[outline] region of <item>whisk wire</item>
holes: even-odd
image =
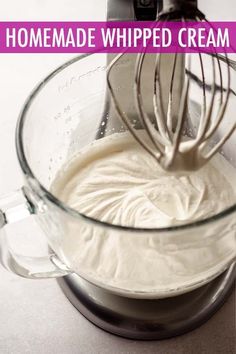
[[[170,133],[168,130],[166,122],[166,117],[165,117],[163,100],[161,83],[160,80],[160,74],[159,76],[160,71],[160,67],[161,63],[160,59],[160,55],[157,54],[155,62],[154,84],[154,93],[153,98],[154,112],[158,129],[159,129],[162,136],[165,137],[166,142],[168,145],[170,138]]]
[[[167,126],[170,134],[170,139],[172,142],[173,129],[174,129],[173,125],[173,121],[174,117],[172,115],[173,96],[173,91],[174,81],[176,69],[177,57],[177,53],[175,53],[172,70],[171,77],[170,87],[170,91],[167,110]]]
[[[124,112],[119,104],[118,100],[112,86],[110,78],[111,71],[119,60],[125,55],[125,53],[121,53],[113,59],[107,69],[107,84],[116,110],[119,116],[136,141],[138,141],[141,146],[155,159],[159,162],[160,156],[161,158],[162,153],[158,151],[156,154],[143,140],[139,138],[137,131],[133,126],[128,117],[126,113]]]
[[[143,66],[144,59],[145,53],[143,53],[138,55],[138,58],[136,63],[135,78],[134,83],[135,99],[136,107],[144,127],[150,139],[153,144],[161,154],[163,153],[163,149],[161,145],[162,144],[164,143],[164,138],[162,135],[161,130],[160,133],[155,129],[148,115],[144,110],[144,106],[142,98],[141,87],[141,74]]]
[[[213,81],[212,85],[210,103],[207,110],[206,111],[204,115],[204,109],[203,111],[200,118],[199,126],[198,130],[197,137],[194,142],[192,149],[196,148],[201,142],[205,140],[205,135],[209,126],[211,121],[213,108],[216,94],[216,79],[215,62],[213,56],[212,59],[212,71]],[[204,90],[203,88],[203,92],[205,92]]]
[[[212,158],[222,147],[225,143],[231,136],[236,129],[236,123],[234,123],[231,127],[226,135],[219,141],[205,157],[206,162]]]
[[[174,140],[172,156],[171,162],[175,160],[176,155],[176,151],[178,150],[180,144],[186,116],[187,114],[187,108],[189,91],[190,81],[189,75],[184,86],[183,92],[181,97],[180,106],[178,117],[176,130],[174,134]],[[189,71],[190,69],[190,64],[191,60],[189,55]]]
[[[231,66],[227,65],[227,87],[225,96],[225,100],[223,102],[220,106],[219,109],[215,122],[212,122],[212,123],[205,136],[204,140],[210,139],[214,134],[218,128],[224,117],[226,109],[228,104],[230,92],[231,78],[230,71],[230,67]],[[226,60],[228,57],[226,53],[226,55]]]

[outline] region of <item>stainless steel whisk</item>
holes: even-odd
[[[144,139],[139,130],[135,129],[127,114],[123,111],[122,106],[119,102],[111,82],[111,73],[114,67],[120,60],[125,53],[120,54],[110,63],[107,73],[107,81],[109,90],[114,103],[115,109],[127,128],[136,140],[160,165],[165,170],[174,172],[196,170],[200,168],[210,160],[222,147],[236,129],[236,123],[234,122],[228,131],[213,147],[209,148],[209,142],[217,131],[224,117],[229,100],[231,79],[230,68],[231,64],[226,52],[224,56],[215,53],[211,54],[212,68],[212,81],[210,98],[208,103],[206,97],[206,84],[203,58],[201,53],[198,54],[201,74],[202,88],[202,107],[197,131],[194,137],[188,136],[184,136],[183,132],[186,127],[186,122],[189,115],[188,102],[190,83],[190,77],[188,74],[178,101],[180,102],[178,112],[174,112],[173,107],[173,102],[175,98],[173,92],[174,81],[176,80],[176,71],[179,53],[173,56],[170,85],[168,91],[168,102],[166,110],[164,109],[163,98],[163,92],[160,78],[161,70],[161,54],[156,56],[154,72],[153,97],[153,103],[154,119],[145,111],[144,104],[144,97],[141,87],[141,79],[144,61],[147,54],[143,50],[143,53],[137,55],[134,78],[134,99],[138,117],[146,134],[147,139]],[[201,21],[206,20],[204,15],[197,9],[197,0],[164,0],[162,9],[157,16],[156,26],[160,25],[163,21],[174,20],[186,21],[191,20]],[[220,93],[219,105],[216,114],[213,114],[215,102],[217,86],[216,81],[216,71],[218,72],[220,81],[219,89]],[[221,61],[226,63],[227,68],[226,81],[226,87],[222,72]],[[186,72],[190,73],[191,66],[190,57],[188,57],[188,67]],[[181,69],[185,72],[185,63]]]

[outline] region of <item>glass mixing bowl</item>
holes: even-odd
[[[0,200],[0,227],[24,218],[34,214],[47,239],[51,252],[48,256],[38,258],[28,257],[13,253],[1,236],[1,262],[7,268],[22,276],[33,278],[62,276],[74,272],[94,284],[125,296],[137,298],[162,298],[184,293],[201,286],[219,275],[234,262],[236,255],[236,204],[227,206],[221,213],[193,223],[158,229],[141,229],[108,224],[81,214],[66,205],[50,192],[51,183],[63,165],[83,148],[94,141],[108,135],[125,131],[124,127],[118,118],[110,101],[106,84],[106,76],[107,56],[103,54],[90,54],[74,58],[53,72],[36,87],[27,100],[19,119],[16,134],[16,145],[19,162],[25,178],[25,186],[19,191]],[[135,57],[131,55],[121,61],[122,71],[117,76],[121,83],[117,85],[117,91],[122,95],[129,80],[130,68]],[[232,138],[225,153],[230,164],[235,164],[235,143]],[[129,96],[123,94],[124,109],[131,114],[131,119],[136,119],[132,101]],[[153,259],[158,259],[164,261],[166,271],[163,273]],[[111,277],[110,260],[112,256],[115,260],[116,268],[113,273],[119,273]],[[114,244],[112,254],[106,247],[110,242]],[[229,124],[226,119],[222,128],[225,132]],[[196,100],[192,107],[196,111],[199,104]],[[143,245],[151,245],[144,254]],[[132,254],[134,242],[136,254]],[[96,259],[90,256],[96,254]],[[140,271],[143,275],[140,279]]]

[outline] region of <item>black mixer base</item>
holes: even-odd
[[[136,299],[119,296],[111,293],[88,282],[77,275],[69,275],[59,279],[58,282],[64,293],[73,305],[90,321],[104,330],[117,335],[137,340],[155,340],[168,338],[183,334],[192,330],[199,326],[209,319],[223,304],[233,289],[235,281],[236,266],[234,263],[230,268],[221,275],[209,283],[200,288],[186,294],[166,299],[154,300]]]

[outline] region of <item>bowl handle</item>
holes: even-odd
[[[70,271],[67,266],[60,261],[56,254],[51,252],[50,254],[43,257],[33,257],[25,256],[15,253],[7,243],[6,232],[6,226],[8,225],[24,219],[27,221],[27,218],[35,214],[34,208],[25,195],[23,189],[21,189],[0,199],[0,263],[8,270],[20,276],[33,279],[38,278],[51,278],[64,276],[72,272]]]

